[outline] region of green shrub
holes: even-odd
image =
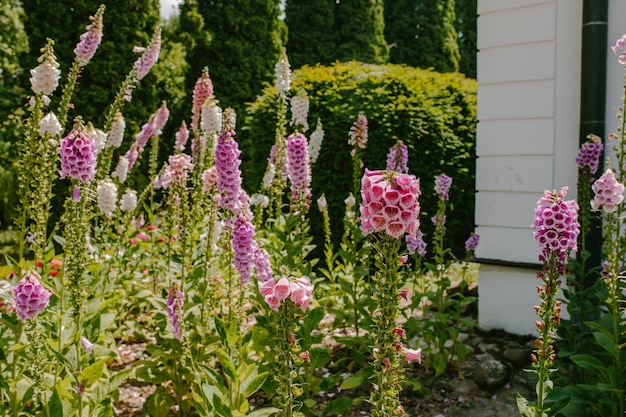
[[[325,136],[319,157],[313,168],[312,183],[314,199],[325,193],[331,213],[334,238],[341,237],[344,200],[352,189],[352,164],[347,133],[361,111],[368,118],[369,138],[363,161],[368,169],[385,169],[387,152],[399,140],[403,140],[409,148],[409,171],[421,179],[422,229],[429,241],[433,228],[430,218],[436,211],[436,196],[434,190],[434,177],[443,172],[454,179],[450,195],[452,209],[448,215],[448,243],[457,250],[462,250],[464,241],[474,230],[476,82],[456,73],[443,74],[401,65],[374,65],[351,62],[329,66],[303,67],[292,73],[292,92],[304,87],[310,98],[309,123],[312,131],[318,118],[322,120]],[[276,104],[273,87],[268,87],[257,101],[249,105],[245,125],[239,132],[243,161],[242,166],[246,188],[253,192],[259,190],[270,149],[275,138]],[[316,229],[318,211],[314,206],[311,211],[313,233],[321,237],[321,232]]]

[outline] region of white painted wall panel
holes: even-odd
[[[534,5],[549,3],[554,3],[556,0],[510,0],[506,1],[502,0],[483,0],[478,2],[478,14],[512,9],[517,8]]]
[[[512,262],[538,263],[539,248],[533,237],[531,227],[523,228],[485,226],[477,225],[476,232],[480,237],[480,243],[477,248],[476,253],[477,258],[497,260]],[[479,276],[479,285],[483,285],[481,276]]]
[[[477,115],[479,122],[487,120],[502,119],[543,118],[554,116],[554,81],[534,81],[514,83],[496,84],[492,85],[488,84],[480,86],[477,95]]]
[[[541,156],[531,155],[527,156],[513,155],[515,156],[502,157],[480,156],[477,160],[476,185],[477,190],[482,191],[539,192],[543,193],[544,190],[551,187],[553,170],[553,158],[549,156]]]
[[[503,227],[528,228],[534,222],[534,212],[537,200],[542,197],[543,193],[519,193],[480,191],[476,196],[476,225],[487,225]]]
[[[551,155],[554,151],[552,143],[554,136],[554,122],[552,118],[538,119],[491,120],[481,121],[477,125],[477,136],[481,138],[477,143],[477,153],[482,156],[509,155],[524,154],[533,153],[537,155]]]
[[[536,335],[535,321],[536,317],[534,306],[539,304],[536,289],[538,282],[536,275],[531,269],[524,269],[512,268],[490,265],[481,265],[480,272],[480,283],[478,289],[479,326],[485,330],[498,329],[504,329],[509,332],[521,335]]]
[[[550,2],[526,7],[511,9],[499,12],[479,14],[478,22],[479,28],[477,36],[478,49],[483,50],[488,48],[554,40],[555,36],[556,3]],[[502,2],[509,4],[508,0]]]
[[[553,79],[555,70],[555,43],[551,41],[541,42],[504,47],[488,48],[481,51],[477,58],[478,80],[480,85],[509,82]]]

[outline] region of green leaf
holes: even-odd
[[[281,411],[277,408],[271,407],[267,407],[265,408],[259,409],[247,414],[248,417],[267,417],[278,414]]]
[[[372,375],[373,370],[374,369],[370,366],[360,370],[353,375],[345,379],[340,385],[342,389],[350,389],[355,388],[361,385]]]
[[[569,358],[578,366],[584,369],[591,371],[606,370],[606,368],[600,359],[594,356],[587,354],[575,354]]]
[[[86,368],[81,372],[79,376],[79,380],[82,384],[86,386],[102,377],[106,363],[107,359],[103,359],[94,363]]]
[[[234,365],[229,355],[222,349],[218,348],[215,352],[221,365],[222,365],[224,373],[232,383],[237,380],[237,373]]]
[[[241,389],[244,393],[244,398],[248,398],[260,389],[264,383],[268,376],[268,372],[264,372],[258,375],[257,375],[248,382],[242,384]]]
[[[341,397],[331,401],[323,410],[322,413],[323,416],[329,415],[333,415],[344,414],[349,412],[352,406],[352,399],[345,397]]]
[[[613,338],[606,334],[602,332],[602,333],[598,332],[594,332],[593,335],[596,340],[600,346],[606,350],[611,356],[615,356],[617,352],[618,347],[616,343],[614,342]]]
[[[529,406],[528,402],[519,392],[517,395],[517,406],[521,417],[534,417],[534,413],[533,409],[534,407]]]

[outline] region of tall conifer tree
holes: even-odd
[[[455,9],[455,0],[421,0],[417,13],[417,41],[415,45],[415,51],[419,58],[419,67],[426,68],[432,68],[439,72],[455,72],[459,70],[460,54],[458,44],[458,35],[455,26],[456,22]]]
[[[298,68],[305,64],[313,65],[317,63],[327,65],[333,62],[335,55],[334,35],[333,31],[334,21],[335,0],[289,0],[286,4],[286,17],[285,22],[289,28],[288,39],[286,47],[289,60],[293,68]]]
[[[211,35],[210,41],[206,39],[196,44],[196,51],[191,51],[189,59],[190,69],[188,84],[195,81],[201,75],[203,67],[208,67],[214,86],[214,92],[222,107],[233,107],[241,116],[244,110],[244,103],[254,100],[257,94],[261,94],[264,84],[273,82],[275,65],[278,60],[285,36],[284,22],[279,20],[280,8],[280,0],[231,0],[227,1],[209,0],[194,0],[197,4],[197,11],[204,21],[204,27]]]
[[[337,60],[342,61],[354,60],[363,62],[380,64],[389,61],[389,49],[384,36],[384,7],[383,0],[342,0],[336,3],[335,22],[335,45],[337,45]]]

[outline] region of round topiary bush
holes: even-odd
[[[317,119],[322,121],[325,134],[319,157],[312,170],[312,186],[314,199],[325,193],[329,206],[334,235],[340,238],[342,231],[342,220],[345,208],[344,200],[352,190],[352,162],[348,142],[348,131],[361,112],[368,118],[369,138],[363,159],[365,167],[372,169],[385,169],[388,150],[399,140],[403,140],[409,150],[409,172],[421,179],[422,229],[428,242],[434,228],[429,218],[436,212],[437,198],[434,191],[434,178],[442,172],[454,179],[450,194],[451,208],[447,215],[448,245],[460,251],[464,241],[474,229],[476,94],[477,82],[455,73],[441,73],[400,65],[377,65],[349,62],[327,66],[303,67],[293,72],[291,90],[294,95],[301,87],[307,92],[310,102],[308,135],[314,130]],[[245,124],[239,132],[243,161],[242,166],[246,188],[253,193],[259,190],[270,150],[275,140],[276,100],[273,87],[268,87],[259,98],[248,106]],[[312,232],[321,236],[321,227],[315,225],[318,214],[316,208],[311,208]]]

